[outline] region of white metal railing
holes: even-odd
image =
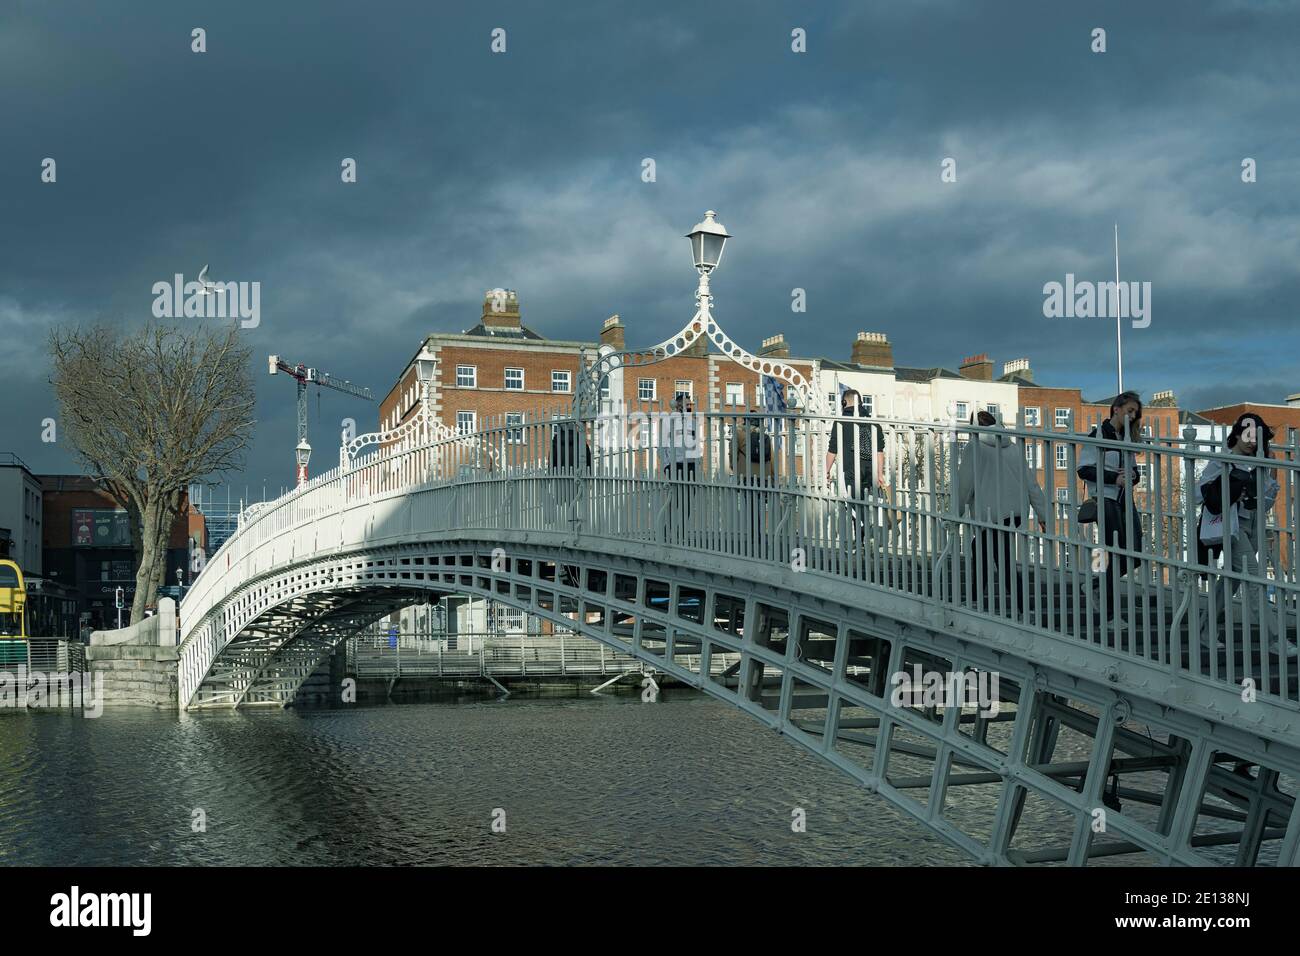
[[[85,646],[78,640],[33,637],[26,640],[27,655],[26,664],[29,670],[50,673],[82,673],[86,670],[85,663]]]
[[[413,448],[379,450],[345,470],[335,469],[242,517],[239,527],[201,574],[182,603],[182,693],[193,692],[223,641],[208,619],[249,581],[288,563],[416,536],[507,530],[557,532],[580,536],[590,547],[605,539],[777,564],[857,582],[1069,641],[1085,641],[1109,656],[1157,663],[1198,681],[1237,685],[1245,675],[1257,680],[1260,693],[1296,706],[1296,662],[1284,649],[1295,637],[1298,606],[1296,529],[1300,524],[1300,462],[1294,433],[1274,445],[1272,459],[1248,459],[1197,444],[1192,433],[1112,442],[1062,430],[998,428],[890,420],[859,420],[739,411],[690,415],[697,440],[687,452],[663,444],[664,436],[682,433],[654,410],[625,410],[585,420],[540,415],[490,421],[477,433]],[[1196,465],[1215,460],[1252,469],[1257,486],[1271,473],[1282,489],[1271,515],[1256,514],[1258,541],[1268,541],[1266,566],[1256,574],[1235,566],[1230,541],[1223,562],[1204,561],[1197,553]],[[1023,521],[1018,527],[962,511],[952,491],[967,442],[1000,438],[1014,442],[1020,455],[1046,465],[1034,473],[1048,500],[1044,529],[1031,520],[1028,485],[1010,489]],[[1127,545],[1114,540],[1104,508],[1098,525],[1079,525],[1074,516],[1082,496],[1076,475],[1080,448],[1119,452],[1144,469],[1131,510],[1122,510]],[[879,429],[884,438],[885,479],[879,489],[854,498],[847,493],[838,462],[828,477],[824,461],[828,435],[836,427]],[[981,457],[974,455],[975,483],[1002,485],[1004,473],[978,474]],[[755,425],[773,441],[749,443],[745,432]],[[678,460],[695,465],[692,470],[662,467]],[[1103,572],[1133,564],[1128,574]]]
[[[439,640],[426,641],[404,637],[405,645],[391,646],[386,636],[359,636],[347,642],[348,669],[358,677],[444,677],[531,676],[544,677],[567,676],[608,676],[641,669],[644,663],[634,656],[617,652],[596,641],[575,634],[513,635],[457,635],[458,638],[478,638],[468,650],[446,648]],[[711,673],[717,676],[739,662],[740,654],[715,653],[711,659]],[[673,659],[678,663],[698,672],[700,655],[676,653]]]

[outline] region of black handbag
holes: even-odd
[[[1097,502],[1095,498],[1091,498],[1079,506],[1077,513],[1076,520],[1078,524],[1087,524],[1096,523],[1098,518],[1097,507]]]

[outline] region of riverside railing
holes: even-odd
[[[222,573],[289,535],[296,541],[322,517],[341,514],[360,522],[368,505],[431,490],[446,500],[429,512],[427,532],[515,530],[557,532],[589,540],[639,540],[684,553],[705,552],[851,580],[1063,640],[1087,642],[1108,655],[1154,662],[1195,680],[1238,685],[1249,676],[1260,694],[1297,704],[1295,644],[1297,629],[1296,530],[1300,523],[1300,465],[1294,433],[1272,447],[1273,457],[1244,458],[1185,434],[1112,441],[1059,429],[1008,428],[729,410],[707,414],[621,408],[589,419],[522,414],[486,420],[478,431],[413,447],[380,449],[346,469],[336,469],[249,514],[189,592],[181,610],[187,621],[198,621],[238,586],[241,576]],[[1226,541],[1222,559],[1208,557],[1198,545],[1199,472],[1210,460],[1247,470],[1261,501],[1269,478],[1278,482],[1276,505],[1254,515],[1257,567],[1245,560],[1239,540]],[[1077,467],[1088,449],[1121,456],[1126,473],[1137,473],[1118,519],[1103,506],[1094,525],[1076,520],[1084,496]],[[842,467],[850,442],[854,450],[884,444],[870,483]],[[1004,513],[974,510],[986,498],[1007,503],[1021,523]],[[1043,515],[1032,507],[1031,480],[1043,490]],[[839,453],[829,470],[826,452],[834,432]]]
[[[359,677],[430,677],[451,678],[501,676],[574,677],[605,677],[643,669],[643,662],[631,655],[619,653],[595,641],[577,634],[493,634],[456,634],[458,647],[448,647],[446,635],[403,635],[397,647],[392,645],[387,635],[360,635],[347,640],[348,671]],[[716,655],[711,668],[718,675],[737,662],[740,655]],[[677,653],[674,658],[684,666],[698,666],[700,655]]]

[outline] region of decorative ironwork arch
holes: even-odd
[[[599,410],[600,386],[605,377],[615,370],[648,366],[683,353],[703,335],[715,345],[723,354],[742,367],[763,375],[769,375],[796,390],[800,397],[799,407],[809,414],[820,415],[827,414],[824,397],[810,377],[816,375],[818,363],[814,362],[809,375],[777,359],[754,355],[733,340],[712,316],[708,305],[707,276],[704,276],[697,297],[702,300],[701,308],[675,335],[648,349],[609,352],[598,356],[592,364],[580,372],[574,403],[576,417],[591,417]]]
[[[412,433],[418,433],[422,425],[425,429],[424,444],[432,444],[443,441],[455,441],[467,448],[477,449],[482,444],[486,449],[489,456],[494,462],[498,460],[496,449],[489,444],[476,441],[474,436],[463,434],[422,413],[396,428],[359,435],[341,448],[341,465],[346,466],[355,461],[361,449],[373,445],[381,445],[402,440]]]

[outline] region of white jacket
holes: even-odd
[[[699,433],[703,431],[698,413],[674,411],[665,414],[659,423],[661,444],[659,449],[661,469],[669,469],[678,464],[699,463],[703,456],[703,448]]]
[[[1026,501],[1041,521],[1046,522],[1049,514],[1043,490],[1030,473],[1022,445],[1009,435],[985,433],[970,441],[963,450],[958,470],[955,495],[958,514],[969,508],[976,519],[1000,523],[1009,518],[1026,518]]]
[[[1243,525],[1253,531],[1256,514],[1255,510],[1246,508],[1241,500],[1232,502],[1217,515],[1212,514],[1209,509],[1204,507],[1204,487],[1213,482],[1222,489],[1225,467],[1236,468],[1249,474],[1249,492],[1261,492],[1263,496],[1259,503],[1265,515],[1272,509],[1280,489],[1279,483],[1273,476],[1272,469],[1258,467],[1244,468],[1239,464],[1215,460],[1208,463],[1196,483],[1196,501],[1203,506],[1198,531],[1201,542],[1218,543],[1222,541],[1226,530],[1227,537],[1233,537]]]

